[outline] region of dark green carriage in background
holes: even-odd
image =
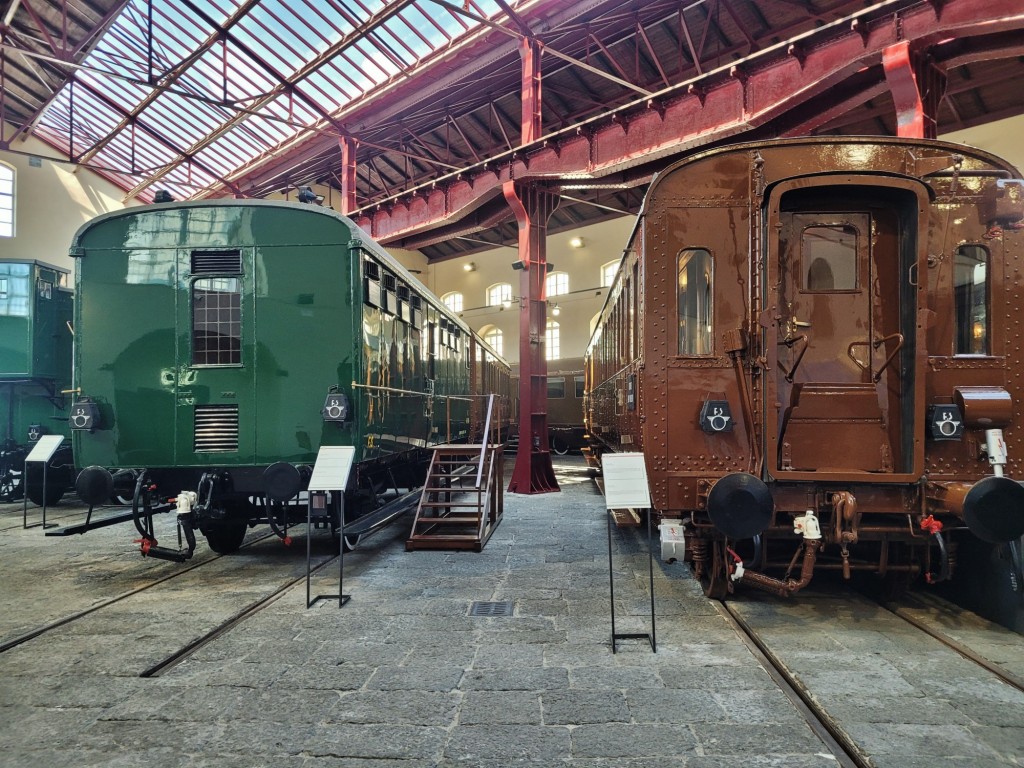
[[[0,503],[20,500],[26,491],[30,500],[38,504],[56,504],[74,480],[70,445],[60,448],[50,460],[44,489],[41,465],[31,465],[27,484],[21,483],[26,456],[40,436],[47,434],[69,435],[64,390],[68,388],[71,377],[72,335],[69,325],[72,315],[72,293],[66,285],[67,270],[33,259],[2,258],[0,262]]]
[[[345,497],[345,523],[374,512],[422,485],[431,444],[469,439],[483,411],[476,394],[507,392],[508,366],[404,268],[346,218],[327,208],[281,202],[225,200],[152,205],[101,216],[78,230],[71,249],[77,268],[75,387],[71,419],[81,498],[92,505],[114,492],[131,496],[145,554],[184,559],[152,545],[151,515],[185,490],[197,493],[194,504],[178,520],[202,531],[215,551],[228,552],[240,545],[248,525],[267,521],[283,538],[290,519],[305,518],[306,507],[294,504],[322,445],[354,445],[355,465]],[[326,511],[319,522],[338,529],[337,512]]]

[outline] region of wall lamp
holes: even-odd
[[[464,271],[468,272],[472,272],[476,270],[475,262],[470,261],[464,264],[463,267]]]
[[[551,314],[556,317],[560,315],[560,308],[558,304],[554,304],[551,311]]]
[[[584,239],[578,236],[570,239],[569,243],[572,248],[578,249],[583,247],[585,243]]]

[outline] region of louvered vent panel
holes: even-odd
[[[193,251],[191,255],[191,271],[193,275],[208,274],[241,274],[242,270],[240,251]]]
[[[195,407],[194,422],[194,449],[195,453],[206,452],[238,452],[239,420],[238,405],[199,405]]]

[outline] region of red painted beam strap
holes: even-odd
[[[945,89],[946,80],[945,75],[923,57],[911,51],[909,41],[904,40],[888,46],[883,50],[882,59],[886,80],[892,95],[897,115],[897,134],[902,137],[923,138],[937,138],[937,114],[940,100]]]

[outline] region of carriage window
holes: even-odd
[[[579,375],[574,377],[575,392],[574,394],[575,398],[581,398],[584,396],[585,388],[585,376]]]
[[[192,288],[193,342],[193,365],[236,365],[241,363],[241,279],[231,277],[215,277],[195,280]]]
[[[961,246],[955,258],[954,281],[955,321],[954,354],[959,355],[977,354],[982,355],[989,353],[988,311],[988,284],[987,269],[988,253],[984,248],[974,245]]]
[[[710,253],[704,249],[688,249],[681,252],[678,259],[677,289],[678,293],[678,355],[712,355],[712,302],[713,266]]]
[[[557,399],[565,397],[565,377],[549,377],[547,380],[547,399]]]
[[[857,232],[854,227],[846,225],[832,225],[830,226],[810,226],[803,231],[801,257],[803,268],[803,288],[808,291],[824,292],[857,290]]]

